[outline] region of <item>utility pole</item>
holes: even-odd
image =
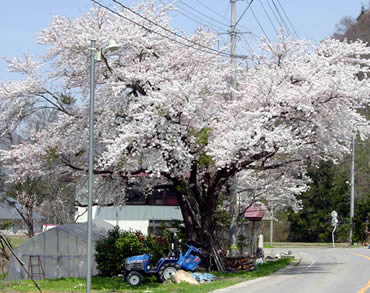
[[[237,256],[237,222],[239,210],[238,204],[237,185],[237,175],[234,175],[231,182],[230,194],[231,198],[231,203],[230,207],[231,219],[229,240],[230,252],[230,256]],[[236,0],[230,0],[231,6],[231,24],[230,28],[231,44],[231,60],[233,67],[233,72],[231,84],[232,88],[236,90],[236,62],[235,58],[236,50]]]
[[[270,229],[270,244],[272,247],[273,241],[273,228],[274,212],[274,208],[272,205],[271,210],[271,214]]]
[[[350,225],[349,240],[349,244],[352,245],[353,226],[354,208],[354,189],[355,179],[354,181],[355,175],[355,166],[354,168],[355,162],[355,134],[353,134],[352,141],[352,145],[351,164],[351,190],[350,209]]]
[[[232,179],[231,182],[230,194],[231,200],[230,210],[231,216],[230,233],[229,237],[230,253],[231,256],[237,256],[237,222],[239,211],[239,205],[237,191],[237,175],[235,174]],[[229,34],[231,38],[231,61],[233,68],[233,72],[231,82],[231,86],[233,89],[237,89],[237,79],[236,75],[237,71],[236,60],[236,52],[237,34],[242,32],[237,32],[236,26],[242,18],[244,14],[249,7],[251,3],[249,5],[241,16],[237,21],[236,16],[236,0],[230,0],[231,8],[231,22]],[[248,31],[243,33],[249,33]]]
[[[232,86],[235,90],[236,86],[236,38],[237,34],[236,27],[236,0],[230,0],[231,6],[231,27],[230,31],[231,41],[231,61],[234,67],[234,69],[232,79]]]

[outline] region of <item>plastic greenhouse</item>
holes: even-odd
[[[64,277],[86,278],[87,248],[87,223],[74,224],[61,225],[41,233],[27,240],[19,247],[15,251],[18,256],[25,263],[24,267],[31,272],[32,268],[34,278],[39,279],[43,277],[52,279]],[[96,275],[97,273],[94,253],[96,241],[106,235],[107,231],[113,228],[113,226],[104,222],[104,224],[95,222],[92,226],[92,245],[93,249],[92,264],[92,274]],[[27,274],[12,254],[8,269],[8,280],[19,280],[28,279]],[[38,261],[40,259],[41,267]]]

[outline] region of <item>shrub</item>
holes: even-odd
[[[108,232],[106,237],[101,239],[97,241],[95,249],[96,251],[95,255],[95,259],[97,264],[97,268],[102,276],[112,276],[120,274],[122,269],[120,263],[122,260],[117,257],[118,253],[118,249],[116,245],[116,241],[124,234],[120,231],[118,225]]]
[[[102,276],[116,276],[124,273],[125,258],[132,256],[147,253],[152,256],[152,264],[155,264],[166,252],[167,254],[169,248],[168,241],[165,237],[157,237],[151,236],[145,237],[140,231],[120,231],[118,225],[108,232],[107,236],[97,241],[96,246],[96,252],[95,256],[98,270]]]
[[[116,245],[117,247],[125,257],[125,258],[131,256],[139,254],[144,252],[144,246],[143,244],[138,238],[135,234],[128,232],[124,232],[124,235],[118,239],[117,238]]]
[[[155,236],[151,236],[149,235],[144,241],[144,250],[152,256],[151,261],[153,266],[161,257],[162,257],[168,253],[169,249],[169,243],[167,238]]]

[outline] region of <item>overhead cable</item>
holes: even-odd
[[[250,7],[250,9],[253,15],[256,20],[258,25],[266,38],[269,42],[271,42],[262,26],[255,13],[254,12],[252,7]]]
[[[119,2],[115,0],[111,0],[138,16],[142,18],[160,28],[173,35],[190,43],[190,44],[183,43],[178,40],[165,35],[133,20],[125,16],[110,8],[95,0],[90,0],[99,6],[124,19],[129,22],[141,27],[150,32],[158,35],[169,40],[177,43],[181,45],[211,54],[224,56],[226,57],[230,57],[230,54],[220,51],[208,47],[188,39],[164,27],[145,17],[141,15],[135,11]],[[236,58],[243,58],[246,56],[238,55],[237,54]]]
[[[208,24],[203,23],[198,20],[196,16],[192,15],[194,16],[189,16],[189,15],[180,10],[176,10],[175,12],[182,15],[183,16],[200,25],[200,26],[204,26],[215,31],[220,30],[220,28],[218,27],[215,29],[213,28]]]
[[[174,5],[179,9],[174,12],[176,12],[193,21],[201,25],[201,26],[205,26],[216,31],[220,31],[224,30],[224,27],[222,27],[219,25],[214,24],[207,20],[203,20],[203,23],[200,19],[199,15],[197,15],[190,11],[185,8],[179,6],[179,4],[183,4],[182,1],[180,1]],[[186,3],[185,6],[187,6]]]
[[[285,11],[285,10],[280,1],[281,0],[277,0],[277,1],[283,12],[286,18],[294,32],[297,37],[298,37],[298,35],[291,21],[290,20],[290,19]]]
[[[260,3],[263,9],[271,24],[273,28],[277,35],[279,35],[279,31],[276,28],[273,22],[272,21],[272,20],[265,7],[263,4],[262,0],[259,0]]]
[[[195,1],[210,11],[222,18],[226,20],[227,20],[225,17],[214,10],[210,8],[203,3],[199,0],[195,0]]]
[[[288,34],[292,34],[289,29],[289,28],[286,23],[280,12],[280,10],[275,3],[275,2],[276,1],[272,0],[272,2],[280,18],[283,25],[288,33]]]
[[[205,46],[201,44],[197,43],[178,34],[163,26],[148,18],[143,16],[129,7],[126,6],[119,1],[115,0],[110,0],[117,4],[121,6],[122,8],[127,10],[143,19],[156,26],[173,35],[198,46],[205,49],[216,53],[225,56],[229,56],[230,54],[222,52],[219,51]],[[163,36],[168,39],[170,39],[166,36]],[[153,32],[158,34],[155,30]],[[183,43],[176,41],[181,44]],[[122,15],[118,13],[118,15],[120,15],[121,16]],[[96,0],[91,0],[94,1]]]
[[[250,44],[249,43],[249,42],[246,37],[242,34],[241,33],[241,37],[244,41],[251,52],[253,52],[253,50]]]
[[[180,0],[179,3],[180,3],[195,11],[199,14],[204,16],[209,19],[212,20],[212,21],[224,26],[228,27],[229,25],[219,21],[218,20],[211,17],[200,11],[189,5],[183,1]]]
[[[280,20],[275,11],[271,5],[269,0],[266,1],[275,19],[278,23],[281,30],[283,27],[283,25]]]
[[[243,12],[242,14],[236,22],[235,25],[236,27],[237,25],[240,21],[247,11],[251,6],[251,4],[252,4],[254,0],[251,0],[246,8]]]

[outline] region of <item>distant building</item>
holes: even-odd
[[[129,191],[126,205],[122,206],[98,207],[93,205],[92,212],[92,216],[93,220],[105,221],[115,226],[117,225],[123,230],[140,230],[144,235],[151,234],[157,234],[162,230],[164,226],[170,226],[173,221],[183,221],[182,214],[178,202],[178,193],[171,185],[163,185],[154,187],[152,194],[146,197]],[[77,222],[87,222],[87,208],[78,208],[76,216]]]

